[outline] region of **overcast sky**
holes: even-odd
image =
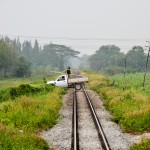
[[[0,35],[32,36],[37,37],[69,38],[78,39],[76,38],[85,39],[102,39],[98,41],[94,40],[89,41],[77,40],[63,40],[43,39],[39,39],[41,43],[45,40],[60,44],[66,44],[71,47],[84,52],[91,53],[98,47],[102,44],[117,44],[118,40],[122,40],[122,48],[125,49],[133,42],[133,44],[139,44],[144,45],[146,40],[150,40],[150,0],[0,0]],[[126,40],[130,40],[128,45]],[[114,38],[117,41],[113,41]]]

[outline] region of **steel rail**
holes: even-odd
[[[82,87],[86,97],[91,111],[95,124],[95,125],[97,128],[98,133],[101,139],[102,146],[104,150],[111,150],[111,149],[105,135],[99,120],[95,110],[91,101],[88,94],[87,95],[87,91],[86,91],[84,86],[82,83]]]
[[[79,145],[78,130],[78,124],[77,109],[77,100],[76,93],[76,89],[74,88],[73,103],[73,121],[72,119],[73,125],[72,138],[71,149],[75,150],[79,150]]]

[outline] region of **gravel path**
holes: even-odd
[[[41,134],[42,136],[48,144],[50,148],[54,149],[55,150],[70,150],[71,143],[72,125],[72,111],[73,99],[73,95],[72,97],[73,91],[71,90],[64,96],[63,100],[63,104],[64,104],[61,110],[60,109],[60,114],[61,116],[58,122],[54,127],[47,131],[43,131]]]
[[[123,133],[120,128],[116,123],[112,122],[111,121],[111,116],[105,109],[102,102],[97,94],[92,91],[88,90],[88,93],[91,98],[92,101],[93,99],[93,104],[96,109],[96,112],[101,122],[102,126],[107,138],[112,150],[129,150],[130,146],[134,143],[140,142],[141,138],[148,137],[150,138],[150,133],[146,133],[141,135],[132,135],[127,133]],[[60,114],[61,116],[57,123],[54,127],[47,131],[42,131],[41,135],[45,140],[48,144],[51,149],[58,150],[70,150],[71,143],[72,125],[72,112],[73,98],[72,93],[73,95],[73,90],[69,90],[69,91],[64,97],[63,102],[64,104],[61,110],[60,109]],[[79,111],[84,112],[85,107],[86,109],[86,104],[82,103],[84,104],[80,107],[84,108]],[[94,131],[89,132],[85,132],[83,128],[83,136],[84,136]],[[89,149],[91,149],[90,144],[86,143],[88,144],[86,144]],[[82,94],[79,93],[78,95],[82,100]],[[95,147],[91,148],[94,150],[98,150],[100,148],[93,148]],[[83,115],[84,120],[86,120],[86,115],[85,117],[83,112]],[[83,120],[81,117],[79,121]]]

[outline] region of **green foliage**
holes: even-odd
[[[1,76],[7,77],[7,75],[11,76],[15,76],[19,77],[28,76],[30,75],[30,68],[31,64],[23,57],[20,57],[21,53],[21,45],[18,38],[17,42],[16,40],[10,40],[10,39],[6,37],[5,39],[0,39],[0,70]]]
[[[0,102],[8,100],[10,97],[10,89],[8,88],[6,89],[4,89],[0,90]]]
[[[52,44],[47,45],[46,44],[41,52],[41,56],[42,60],[40,64],[46,66],[50,64],[52,68],[58,68],[62,71],[69,60],[71,58],[78,57],[76,56],[80,53],[79,52],[72,49],[64,45],[58,45],[54,44],[50,43]]]
[[[66,94],[66,89],[54,87],[49,86],[51,87],[45,87],[46,91],[52,91],[50,92],[44,92],[44,90],[41,94],[37,94],[35,91],[36,94],[32,94],[27,96],[23,96],[19,97],[12,101],[12,100],[7,101],[3,102],[0,103],[0,114],[1,112],[0,119],[0,149],[27,149],[31,150],[36,149],[49,149],[48,146],[45,141],[39,137],[38,133],[42,130],[46,130],[52,127],[56,122],[59,116],[59,110],[62,105],[62,100],[61,102],[62,95]],[[35,90],[34,88],[29,85],[27,84],[23,84],[15,88],[15,92],[23,95],[27,93],[34,92]],[[39,87],[38,90],[39,90],[43,89],[43,87],[41,84],[41,89]],[[24,91],[22,90],[25,89]]]
[[[17,59],[16,68],[14,69],[14,73],[16,77],[22,77],[26,76],[27,77],[31,75],[31,73],[30,69],[31,63],[27,61],[24,57],[20,57]]]
[[[145,85],[145,87],[143,90],[143,85],[144,73],[129,73],[131,74],[126,74],[125,78],[123,74],[119,74],[111,77],[111,79],[115,81],[114,86],[117,88],[122,89],[135,90],[139,93],[146,94],[146,95],[150,95],[150,74],[148,73],[147,73]]]
[[[60,98],[59,96],[56,96],[56,100],[51,99],[52,97],[51,95],[55,95],[56,94],[52,94],[48,96],[50,96],[50,99],[48,99],[47,95],[45,96],[39,96],[39,98],[37,99],[24,96],[24,97],[19,98],[19,101],[9,101],[6,103],[1,104],[0,110],[1,112],[0,122],[4,125],[9,126],[11,125],[12,126],[15,128],[21,128],[24,130],[31,130],[31,131],[35,129],[48,129],[46,128],[51,127],[56,123],[56,119],[58,118],[58,111],[60,107],[61,103]],[[47,100],[42,100],[41,102],[41,98],[45,98]]]
[[[39,64],[40,58],[40,51],[41,49],[40,48],[37,40],[35,40],[34,45],[33,49],[32,47],[31,56],[31,62],[37,66]]]
[[[128,51],[127,55],[126,53],[127,61],[127,65],[131,67],[129,68],[131,68],[139,72],[141,71],[145,71],[146,56],[144,52],[144,49],[140,46],[135,46],[131,49],[133,50]]]
[[[116,46],[112,45],[104,45],[106,46],[101,46],[96,52],[96,53],[91,56],[89,60],[90,60],[90,68],[95,71],[98,72],[102,72],[106,73],[110,75],[114,75],[119,73],[123,73],[126,69],[126,72],[130,73],[137,72],[144,72],[145,70],[146,56],[144,52],[144,49],[140,46],[135,46],[130,50],[129,50],[127,54],[120,52],[120,48]]]
[[[24,133],[25,132],[21,133],[23,131],[19,131],[19,130],[14,132],[12,131],[7,132],[5,131],[0,131],[1,135],[0,133],[0,149],[3,150],[9,150],[11,149],[18,150],[29,149],[27,150],[42,149],[47,150],[49,149],[47,144],[44,141],[44,140],[39,137],[38,137],[31,133],[26,133],[28,132]]]
[[[80,52],[74,50],[64,45],[60,45],[54,44],[44,45],[43,49],[40,48],[37,40],[36,39],[33,48],[31,42],[32,41],[25,40],[22,45],[20,43],[18,38],[17,42],[16,40],[12,40],[6,37],[5,39],[0,39],[0,76],[11,76],[22,77],[26,76],[26,77],[31,75],[31,71],[36,72],[44,73],[47,75],[49,74],[50,70],[55,70],[53,69],[57,68],[62,71],[67,64],[71,57],[72,58],[77,57],[77,56]],[[21,49],[22,46],[22,51]]]
[[[13,87],[5,89],[2,89],[0,92],[0,102],[8,100],[10,97],[10,99],[14,99],[20,96],[24,95],[28,96],[31,95],[41,94],[46,93],[51,91],[51,92],[53,91],[55,87],[50,85],[46,85],[46,84],[36,86],[32,86],[29,84],[22,84],[17,87]]]
[[[79,69],[84,70],[89,70],[90,68],[90,64],[89,60],[90,56],[85,54],[84,54],[80,57],[79,58],[80,62]],[[77,64],[75,63],[74,63],[75,65]]]
[[[116,66],[118,67],[122,66],[123,62],[122,64],[122,59],[124,56],[124,54],[120,52],[120,48],[114,45],[104,45],[106,46],[102,46],[98,49],[100,50],[97,50],[95,54],[93,54],[90,58],[90,65],[91,69],[96,71],[106,72],[108,73],[107,69],[108,69],[109,66],[109,70],[114,70],[115,65]],[[113,73],[112,71],[111,73]]]
[[[137,144],[135,144],[129,149],[132,150],[149,150],[150,148],[150,139],[143,139],[141,143]]]
[[[8,70],[12,70],[13,68],[14,67],[15,67],[17,56],[18,58],[17,43],[16,45],[15,41],[13,41],[6,37],[5,39],[0,39],[0,71],[4,73],[3,74],[6,78]]]
[[[24,57],[29,61],[31,61],[31,56],[32,48],[31,41],[24,41],[23,45],[22,46],[22,56]]]
[[[139,132],[150,131],[150,113],[148,112],[139,113],[137,112],[132,113],[134,114],[129,113],[129,114],[127,113],[125,117],[125,120],[121,119],[123,120],[120,120],[120,124],[123,124],[125,129],[130,132],[136,132],[134,133]],[[137,118],[138,116],[138,120]],[[128,115],[130,116],[127,116]]]
[[[112,120],[119,124],[122,128],[124,130],[128,132],[135,133],[142,133],[145,131],[150,131],[150,103],[149,99],[150,99],[148,92],[144,93],[141,89],[141,92],[138,88],[138,86],[134,87],[135,84],[140,85],[138,81],[134,80],[135,83],[133,85],[131,84],[129,79],[127,79],[128,88],[120,88],[119,84],[117,84],[115,80],[115,84],[110,84],[113,83],[110,78],[102,77],[102,76],[98,74],[96,75],[92,74],[88,74],[88,75],[90,79],[89,86],[101,96],[107,109],[111,112],[113,116]],[[119,78],[120,79],[119,81],[126,87],[125,83]],[[134,75],[138,77],[138,74]],[[116,84],[118,85],[117,87]]]

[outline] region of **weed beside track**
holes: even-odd
[[[1,99],[0,108],[0,149],[26,149],[30,150],[37,149],[49,149],[47,143],[39,136],[39,132],[43,130],[46,130],[50,128],[54,125],[55,125],[59,116],[59,110],[62,105],[62,99],[61,101],[62,96],[66,93],[66,90],[62,88],[48,86],[43,84],[38,84],[34,86],[27,84],[21,84],[20,86],[7,88],[4,91],[7,96],[4,98],[8,98],[4,100]]]

